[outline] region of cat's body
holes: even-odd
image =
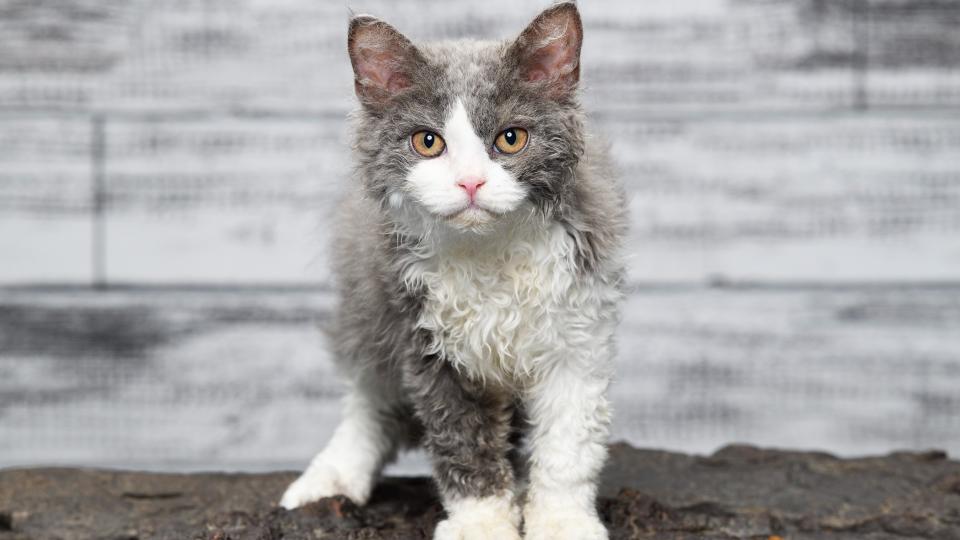
[[[461,42],[415,47],[384,23],[365,16],[351,21],[350,47],[362,109],[357,116],[355,188],[341,205],[334,247],[341,305],[331,335],[337,360],[350,386],[343,419],[328,446],[286,493],[281,504],[289,508],[336,493],[364,503],[380,470],[400,447],[422,443],[430,456],[449,518],[437,526],[435,539],[518,539],[522,520],[526,538],[587,540],[607,537],[595,511],[596,478],[604,459],[609,412],[605,396],[610,374],[622,269],[617,251],[625,226],[625,203],[604,149],[584,133],[583,116],[575,98],[581,31],[576,7],[566,2],[546,11],[513,43]]]

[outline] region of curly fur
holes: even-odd
[[[330,335],[338,363],[351,388],[343,421],[328,445],[284,496],[282,504],[289,508],[338,492],[364,503],[381,468],[400,447],[422,443],[430,455],[449,517],[436,531],[437,539],[515,537],[590,539],[607,537],[594,509],[595,481],[606,455],[605,441],[611,413],[605,396],[610,377],[622,274],[619,246],[626,227],[625,200],[604,146],[588,133],[576,92],[582,29],[576,7],[568,1],[547,9],[517,39],[505,42],[460,42],[414,45],[386,23],[365,15],[351,20],[349,45],[361,108],[352,116],[356,127],[354,187],[340,206],[334,245],[340,304]],[[411,150],[410,135],[420,129],[434,130],[448,140],[446,154],[429,162]],[[507,126],[529,130],[528,147],[515,155],[497,155],[490,143]],[[454,213],[468,199],[454,185],[460,175],[470,173],[488,181],[465,211]]]

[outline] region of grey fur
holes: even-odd
[[[386,201],[418,159],[409,149],[409,137],[414,130],[440,126],[456,97],[463,101],[478,135],[491,142],[498,132],[509,126],[533,127],[526,151],[502,163],[530,189],[530,198],[540,219],[561,222],[577,246],[579,270],[618,285],[622,273],[615,255],[626,225],[624,196],[609,165],[606,149],[586,133],[584,116],[573,87],[547,90],[544,86],[519,82],[527,33],[516,41],[490,43],[458,42],[415,46],[386,24],[370,17],[357,17],[350,23],[351,54],[356,33],[369,30],[404,53],[401,61],[408,78],[397,83],[411,86],[393,97],[366,87],[358,77],[357,92],[363,107],[354,115],[356,126],[354,185],[340,207],[333,247],[340,305],[331,336],[339,363],[357,391],[376,392],[385,409],[380,412],[383,428],[394,434],[398,445],[422,442],[434,462],[436,480],[443,495],[482,497],[507,490],[513,485],[518,427],[525,426],[511,391],[468,380],[440,357],[427,351],[431,338],[415,328],[425,292],[406,287],[401,276],[410,254],[422,241],[397,226]]]
[[[460,376],[450,363],[435,355],[426,355],[406,363],[404,382],[410,393],[418,418],[424,424],[426,437],[423,444],[432,458],[435,476],[445,496],[453,494],[463,497],[484,497],[503,493],[513,485],[513,470],[509,458],[511,444],[509,439],[513,414],[513,398],[503,391],[489,388]]]

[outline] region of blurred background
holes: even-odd
[[[326,245],[332,205],[348,180],[352,77],[345,50],[347,4],[317,0],[0,0],[0,465],[70,464],[175,470],[299,468],[324,444],[338,415],[340,389],[316,326],[328,318],[332,304]],[[611,140],[631,197],[630,292],[620,336],[614,437],[642,446],[706,453],[733,441],[780,447],[813,448],[848,455],[937,447],[960,453],[960,9],[954,0],[584,0],[583,96],[595,129]],[[498,38],[516,35],[547,2],[462,2],[356,0],[352,9],[382,16],[416,41],[469,36]]]

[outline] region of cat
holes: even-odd
[[[574,2],[561,2],[543,11],[515,40],[503,42],[456,41],[415,45],[386,22],[362,14],[349,22],[348,50],[355,76],[356,98],[353,184],[339,209],[334,240],[334,263],[340,302],[331,333],[335,358],[348,384],[342,420],[329,442],[281,498],[288,510],[337,493],[364,504],[383,466],[402,448],[422,444],[431,460],[446,516],[435,528],[435,540],[517,539],[588,540],[608,538],[596,508],[597,478],[606,456],[606,441],[611,414],[606,395],[611,376],[623,276],[620,249],[627,225],[625,197],[604,144],[588,134],[578,96],[583,28]]]

